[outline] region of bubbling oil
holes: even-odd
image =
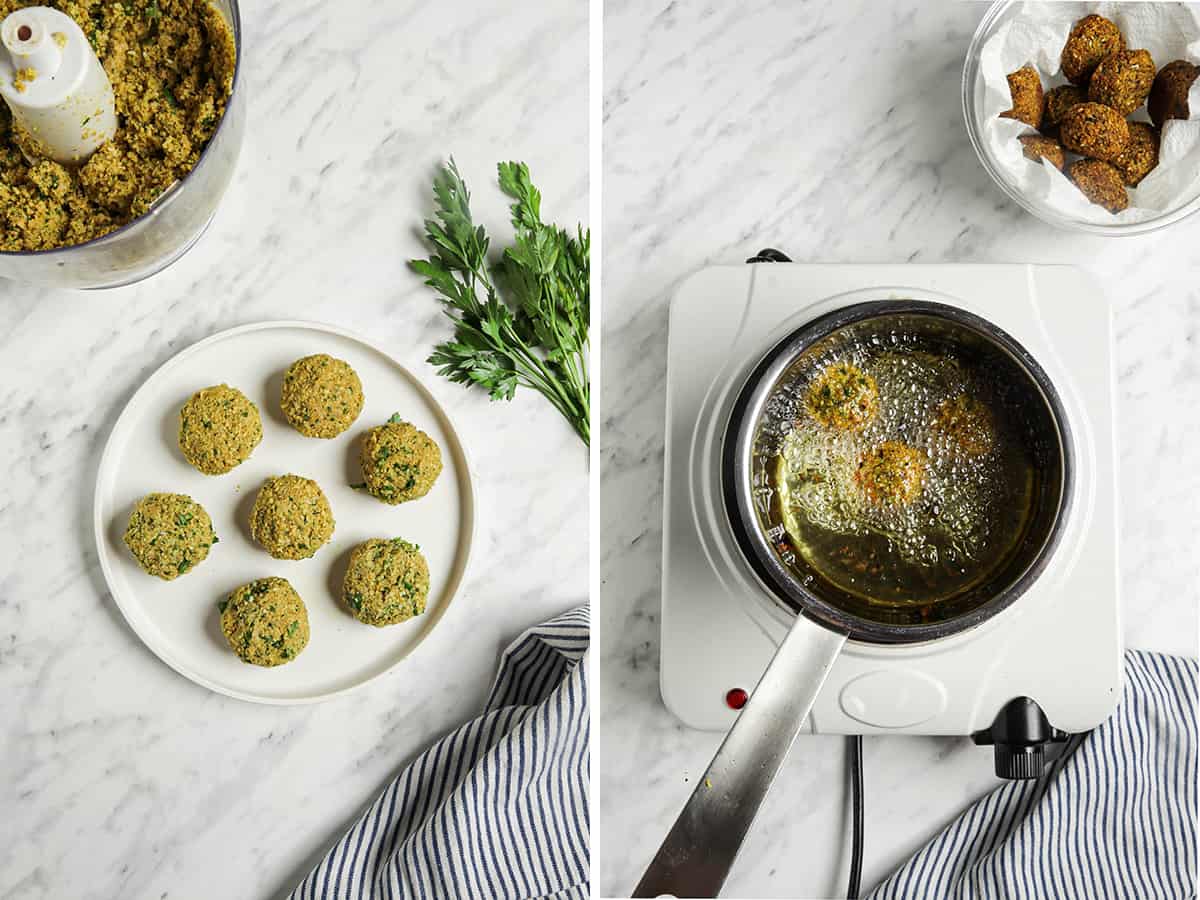
[[[982,582],[1009,558],[1025,530],[1033,502],[1035,473],[1010,396],[988,366],[961,357],[953,346],[932,346],[928,336],[895,332],[848,339],[794,365],[768,400],[756,437],[755,453],[765,500],[766,523],[786,560],[792,547],[810,567],[841,590],[872,604],[897,605],[934,602],[961,594]],[[845,373],[852,365],[874,383],[877,402],[868,422],[833,428],[828,411],[819,407],[824,373]]]

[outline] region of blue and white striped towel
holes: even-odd
[[[1123,697],[1113,717],[1089,734],[1072,739],[1072,746],[1036,781],[1006,783],[971,807],[933,841],[870,894],[870,900],[901,900],[957,898],[1011,900],[1070,900],[1196,898],[1197,854],[1197,661],[1130,650],[1125,658],[1126,681]]]
[[[398,900],[402,898],[480,898],[484,900],[543,897],[570,899],[588,897],[589,847],[588,789],[589,755],[588,693],[583,658],[589,646],[589,611],[585,605],[527,631],[506,650],[482,716],[442,739],[407,767],[291,895],[291,900]]]

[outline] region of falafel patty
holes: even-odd
[[[1075,85],[1086,85],[1095,69],[1106,56],[1126,48],[1125,39],[1117,25],[1104,17],[1093,14],[1081,19],[1075,23],[1064,46],[1060,59],[1063,75]]]
[[[1049,137],[1057,136],[1059,128],[1066,113],[1071,107],[1087,101],[1087,92],[1085,88],[1069,84],[1055,87],[1045,93],[1041,131]]]
[[[357,619],[367,624],[379,627],[400,623],[424,612],[429,588],[429,572],[427,563],[418,546],[399,538],[389,540],[373,539],[359,544],[352,552],[343,585],[343,599]]]
[[[1123,211],[1128,207],[1128,195],[1120,172],[1112,164],[1094,159],[1084,159],[1072,163],[1068,170],[1068,175],[1084,195],[1093,203],[1103,207],[1113,214]]]
[[[187,495],[168,493],[152,493],[137,501],[122,539],[141,568],[150,575],[169,581],[190,571],[206,559],[211,546],[218,542],[210,517],[201,505]]]
[[[1065,154],[1061,145],[1056,139],[1040,135],[1021,135],[1018,139],[1022,145],[1023,154],[1026,158],[1036,162],[1044,159],[1061,171],[1065,165]]]
[[[926,459],[921,451],[899,441],[886,441],[867,452],[860,458],[855,476],[855,480],[869,502],[879,505],[907,506],[916,500],[923,491],[926,475]]]
[[[225,474],[248,459],[262,439],[262,425],[258,409],[242,392],[226,384],[219,384],[201,390],[192,395],[180,410],[179,446],[186,460],[202,473],[209,475]]]
[[[1150,53],[1144,49],[1116,51],[1101,61],[1092,75],[1088,88],[1088,99],[1093,102],[1101,103],[1114,109],[1123,116],[1129,115],[1147,100],[1155,80],[1156,68]]]
[[[855,365],[845,362],[836,362],[827,366],[812,381],[806,393],[805,404],[808,411],[817,422],[830,429],[845,431],[861,428],[874,418],[878,409],[878,389],[875,379]]]
[[[989,453],[995,444],[995,425],[991,409],[981,401],[965,393],[943,401],[939,406],[931,427],[934,433],[969,457],[977,457]]]
[[[275,576],[256,580],[235,589],[219,606],[221,617],[221,630],[235,654],[246,663],[267,667],[285,664],[296,658],[308,643],[310,633],[306,606],[287,580]]]
[[[1159,131],[1146,122],[1129,122],[1130,140],[1124,151],[1114,160],[1113,165],[1121,175],[1126,185],[1135,187],[1158,165],[1160,140]]]
[[[1044,94],[1040,76],[1034,67],[1027,65],[1007,76],[1013,108],[1000,114],[1001,117],[1017,119],[1037,129],[1041,124],[1044,107]]]
[[[371,429],[364,437],[360,451],[360,459],[366,488],[370,494],[389,504],[397,504],[422,497],[429,492],[442,469],[441,450],[431,437],[408,422],[401,420],[397,413],[385,424]]]
[[[1061,142],[1066,149],[1097,160],[1112,162],[1125,150],[1130,138],[1128,123],[1120,114],[1110,107],[1094,102],[1087,102],[1073,106],[1066,112],[1060,130]]]
[[[285,372],[281,395],[281,408],[289,423],[305,436],[328,439],[338,436],[350,427],[360,414],[365,401],[361,381],[352,367],[344,361],[325,354],[318,354],[296,360]]]
[[[331,539],[336,524],[327,498],[315,481],[291,474],[268,479],[259,490],[250,517],[251,536],[274,558],[295,560],[310,558]]]
[[[1189,101],[1190,88],[1200,73],[1200,67],[1187,60],[1173,60],[1162,68],[1156,76],[1147,102],[1148,114],[1156,126],[1161,128],[1168,119],[1186,119],[1190,118]]]

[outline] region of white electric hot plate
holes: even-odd
[[[448,416],[421,382],[382,349],[335,327],[306,322],[272,322],[244,326],[216,334],[182,351],[153,374],[134,395],[115,424],[100,463],[95,500],[95,528],[101,566],[114,599],[136,634],[167,664],[191,680],[220,693],[248,701],[277,704],[314,702],[359,687],[396,666],[425,638],[445,613],[464,577],[475,527],[473,488],[464,449]],[[406,622],[381,629],[360,623],[340,601],[341,583],[352,547],[367,539],[400,537],[419,545],[431,572],[427,611]],[[220,629],[218,602],[243,583],[268,576],[286,577],[307,605],[311,637],[306,649],[291,663],[270,669],[244,663],[231,651]],[[204,562],[171,582],[143,573],[121,540],[135,502],[152,491],[189,494],[209,512],[219,539]],[[223,476],[204,476],[185,461],[177,445],[180,408],[194,391],[222,382],[238,388],[260,409],[264,438],[247,461]],[[276,560],[249,538],[248,517],[258,489],[267,477],[291,473],[316,480],[328,498],[337,524],[331,541],[307,561]],[[429,493],[422,498],[392,507],[349,485],[361,481],[357,452],[362,434],[397,413],[430,435],[441,447],[444,469]],[[302,436],[286,422],[278,405],[283,372],[297,358],[322,352],[347,361],[361,377],[365,398],[364,411],[348,431],[330,441]]]

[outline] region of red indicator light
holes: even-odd
[[[735,688],[728,691],[725,697],[726,702],[729,707],[736,710],[743,708],[748,699],[748,695],[746,691],[740,688]]]

